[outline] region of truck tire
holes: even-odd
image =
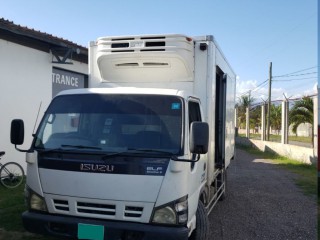
[[[209,232],[209,222],[207,212],[202,202],[200,201],[199,201],[197,210],[196,215],[196,228],[191,235],[189,239],[190,240],[208,240]]]

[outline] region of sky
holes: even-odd
[[[251,89],[251,95],[257,102],[268,100],[268,83],[270,62],[272,62],[272,100],[283,100],[285,95],[288,98],[297,98],[302,96],[315,94],[318,81],[318,9],[317,0],[193,0],[148,1],[144,0],[92,0],[88,1],[82,0],[73,1],[69,0],[0,0],[0,17],[12,21],[16,24],[51,34],[58,37],[66,39],[83,46],[88,46],[88,42],[103,36],[110,36],[148,34],[177,33],[193,36],[213,35],[217,41],[228,61],[237,75],[237,97],[246,96]]]

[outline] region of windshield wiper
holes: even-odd
[[[154,153],[154,155],[158,156],[169,155],[170,157],[174,155],[172,152],[158,150],[150,149],[144,149],[128,148],[127,150],[123,151],[110,153],[103,156],[102,159],[105,160],[110,157],[121,155],[139,154],[144,153]],[[160,153],[161,155],[158,154]]]
[[[155,149],[151,149],[137,148],[129,148],[128,151],[136,153],[157,153],[169,155],[171,156],[174,155],[172,152],[160,150]]]
[[[101,148],[97,147],[90,146],[78,145],[61,145],[60,147],[54,148],[45,149],[47,148],[36,148],[34,149],[40,152],[45,153],[59,151],[67,151],[69,152],[73,150],[73,148],[78,149],[90,149],[101,150]]]
[[[55,151],[60,151],[65,150],[60,147],[58,148],[48,148],[50,149],[42,148],[36,148],[34,149],[42,153],[54,152]],[[68,151],[70,151],[69,149]]]
[[[63,147],[73,148],[80,149],[89,149],[102,150],[102,148],[98,147],[91,146],[79,145],[67,145],[64,144],[60,146]]]
[[[106,160],[107,158],[120,155],[128,153],[128,151],[126,150],[124,151],[116,152],[112,152],[104,155],[102,156],[102,160]]]

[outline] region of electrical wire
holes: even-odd
[[[295,74],[298,73],[313,69],[318,68],[318,66],[314,66],[312,67],[311,67],[303,69],[293,72],[281,75],[275,76],[272,77],[272,81],[278,82],[285,81],[297,81],[311,79],[317,79],[317,77],[304,78],[292,79],[286,79],[282,80],[276,79],[278,78],[285,77],[300,76],[314,74],[319,73],[317,72],[311,72],[299,74]],[[264,86],[261,85],[266,84],[266,82],[270,79],[266,79],[266,80],[262,82],[253,89],[247,91],[242,93],[240,93],[239,97],[241,97],[250,93],[256,91],[260,88]]]
[[[313,79],[317,79],[317,77],[308,77],[310,78],[305,78],[291,79],[286,79],[282,80],[274,79],[272,81],[280,82],[281,81],[297,81],[302,80]]]
[[[298,76],[309,75],[313,74],[317,74],[319,72],[308,72],[310,73],[298,74],[291,74],[283,76],[274,76],[274,78],[281,77],[287,77]]]
[[[260,88],[261,87],[263,87],[260,85],[266,84],[269,79],[267,79],[263,82],[262,82],[253,89],[251,90],[249,90],[243,93],[239,93],[242,94],[238,97],[241,97],[248,94],[248,93],[253,92]]]
[[[277,76],[273,76],[274,78],[279,77],[285,77],[289,75],[301,72],[312,69],[317,68],[319,67],[317,66],[313,66],[315,67],[310,67],[305,69],[299,70],[294,72],[281,75]]]

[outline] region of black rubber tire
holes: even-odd
[[[197,210],[196,215],[196,228],[192,233],[189,239],[190,240],[208,240],[209,234],[209,222],[207,212],[205,208],[203,203],[200,201],[199,201]]]
[[[24,171],[22,167],[17,163],[13,162],[9,162],[5,164],[4,164],[0,170],[0,181],[3,186],[7,188],[14,188],[19,186],[23,181],[24,175]]]

